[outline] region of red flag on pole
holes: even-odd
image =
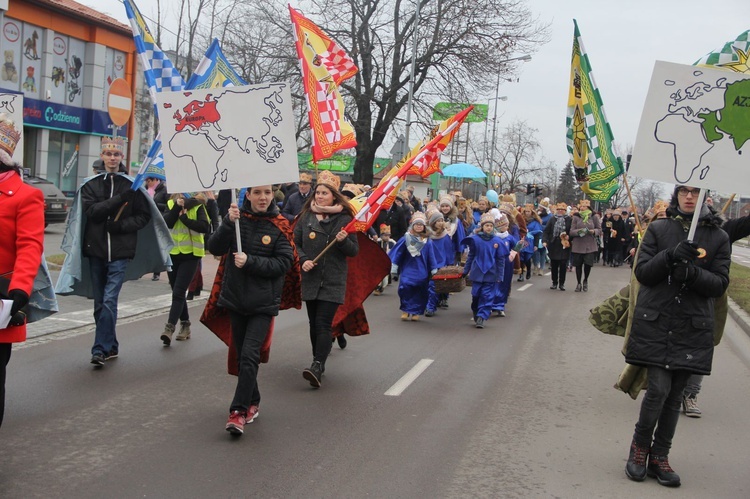
[[[289,9],[292,22],[296,48],[300,63],[312,134],[312,156],[315,163],[322,159],[332,156],[335,151],[357,146],[353,127],[345,118],[344,102],[338,88],[341,83],[357,73],[358,69],[351,57],[322,30],[316,25],[289,5]]]
[[[415,166],[419,174],[432,165],[436,158],[439,165],[439,157],[469,113],[474,108],[471,106],[447,120],[435,129],[432,138],[414,154],[411,154],[405,162],[399,166],[395,174],[387,177],[381,182],[367,198],[365,203],[351,222],[344,228],[347,232],[364,231],[371,227],[387,200],[396,193],[395,189],[397,185]],[[442,124],[447,124],[443,129]]]

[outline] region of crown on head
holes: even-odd
[[[334,190],[338,191],[340,187],[341,181],[339,177],[331,172],[327,170],[323,170],[318,173],[317,178],[317,184],[323,184]]]
[[[115,137],[112,138],[108,137],[102,137],[101,144],[101,151],[116,151],[124,154],[125,145],[125,141],[123,138]]]
[[[17,130],[13,121],[8,116],[3,113],[0,113],[0,149],[8,154],[9,157],[12,157],[18,142],[21,136],[21,132]]]
[[[380,227],[380,233],[381,235],[386,234],[390,235],[391,234],[391,230],[390,226],[385,224],[381,224]]]

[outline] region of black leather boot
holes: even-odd
[[[638,446],[634,440],[631,443],[630,452],[625,471],[627,476],[632,480],[639,482],[645,480],[647,473],[647,458],[650,448]]]
[[[321,382],[323,370],[322,364],[318,361],[314,361],[310,368],[303,370],[303,378],[309,381],[310,385],[317,388],[321,387]]]
[[[673,470],[669,464],[667,455],[658,456],[656,455],[650,454],[648,460],[648,465],[647,470],[648,476],[655,477],[660,484],[669,487],[677,487],[681,484],[679,475]]]

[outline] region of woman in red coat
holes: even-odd
[[[3,299],[12,300],[11,312],[12,316],[10,324],[5,328],[0,330],[0,426],[4,415],[6,366],[10,358],[12,343],[26,341],[26,317],[21,309],[28,304],[33,285],[41,260],[44,237],[44,199],[41,191],[24,183],[22,179],[19,165],[13,162],[12,155],[20,135],[11,121],[4,115],[0,114],[0,293]]]

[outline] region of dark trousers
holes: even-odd
[[[177,323],[178,318],[183,321],[189,320],[188,308],[186,302],[186,295],[188,287],[196,272],[200,259],[191,255],[187,258],[179,255],[172,255],[172,270],[168,272],[168,278],[170,286],[172,289],[172,301],[167,322],[173,325]]]
[[[653,455],[661,456],[668,455],[679,417],[683,390],[691,373],[684,371],[673,371],[653,366],[648,366],[648,386],[643,398],[638,422],[636,423],[634,437],[636,444],[642,447],[651,447]]]
[[[4,416],[5,396],[6,368],[10,358],[12,345],[11,343],[0,343],[0,427],[2,426],[3,416]]]
[[[320,362],[323,366],[331,350],[332,343],[331,339],[332,323],[335,314],[340,304],[331,302],[318,300],[305,301],[309,320],[309,332],[314,360]]]
[[[234,397],[230,408],[230,412],[237,410],[245,413],[250,405],[260,405],[260,395],[257,383],[257,376],[259,368],[261,348],[268,333],[273,316],[265,314],[245,315],[229,310],[233,344],[236,348],[238,367],[238,379]]]
[[[553,285],[564,286],[566,278],[567,266],[567,260],[565,259],[563,260],[551,260],[550,263],[551,276]]]

